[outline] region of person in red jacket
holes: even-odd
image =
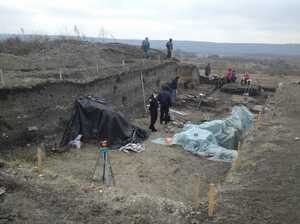
[[[251,79],[250,74],[247,72],[246,71],[241,81],[241,85],[250,85]]]
[[[228,68],[227,75],[226,74],[227,82],[228,83],[230,83],[232,80],[232,69],[230,68]]]

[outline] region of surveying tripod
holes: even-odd
[[[109,149],[106,144],[101,143],[99,148],[98,149],[98,154],[95,165],[93,173],[93,179],[96,180],[101,180],[106,186],[110,186],[115,185],[115,181],[111,164],[108,152],[109,152]],[[98,170],[99,174],[97,176],[97,172]],[[103,164],[101,167],[101,163]],[[102,172],[102,177],[101,175]]]

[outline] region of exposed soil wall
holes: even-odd
[[[166,62],[159,65],[143,70],[137,70],[120,73],[120,74],[104,78],[100,78],[88,83],[78,83],[66,81],[52,82],[37,85],[31,88],[0,89],[0,148],[12,145],[19,145],[35,141],[42,138],[47,142],[57,142],[61,136],[68,118],[69,119],[74,100],[79,97],[88,95],[101,96],[123,113],[129,118],[140,114],[144,112],[143,101],[143,97],[141,85],[141,71],[143,74],[146,99],[152,93],[153,89],[158,89],[161,82],[170,80],[181,73],[193,73],[194,66],[182,66],[175,62]]]

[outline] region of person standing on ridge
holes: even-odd
[[[167,53],[167,57],[169,60],[172,56],[173,46],[173,44],[171,37],[167,43],[166,42]]]
[[[143,40],[142,44],[142,48],[144,52],[144,57],[148,59],[149,57],[150,43],[148,37],[146,37],[145,40]]]

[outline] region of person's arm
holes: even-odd
[[[172,104],[171,95],[169,93],[168,98],[168,103],[171,108]]]
[[[157,97],[157,100],[160,105],[161,102],[161,95],[160,93]]]

